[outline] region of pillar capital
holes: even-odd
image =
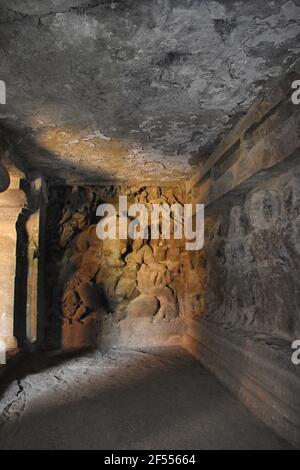
[[[1,222],[7,217],[12,218],[17,217],[24,206],[26,199],[25,193],[20,189],[20,185],[21,179],[25,178],[25,175],[10,162],[6,159],[2,159],[0,163],[0,218]],[[4,169],[8,176],[9,180],[9,184],[5,191],[1,192],[1,188],[3,188],[1,177],[1,168]]]

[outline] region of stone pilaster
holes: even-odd
[[[26,322],[26,333],[27,339],[30,343],[34,343],[38,339],[40,327],[42,322],[41,314],[42,308],[42,279],[44,242],[45,218],[47,197],[46,190],[46,185],[44,179],[40,176],[35,176],[30,185],[29,206],[30,214],[26,222],[26,231],[28,239],[27,250],[28,269],[27,282]]]
[[[5,343],[7,350],[13,349],[17,347],[17,343],[14,332],[15,285],[16,263],[16,244],[17,240],[16,223],[19,215],[25,203],[25,194],[20,188],[20,181],[23,176],[21,172],[14,167],[8,168],[10,180],[9,188],[4,192],[0,194],[0,293],[1,297],[0,308],[0,341]]]

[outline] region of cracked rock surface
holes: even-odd
[[[290,68],[299,54],[299,21],[300,5],[298,0],[256,0],[248,2],[189,0],[114,0],[0,0],[0,79],[5,81],[7,86],[7,104],[0,109],[2,126],[12,143],[15,151],[23,157],[29,167],[38,168],[48,174],[70,182],[122,182],[130,180],[149,184],[154,180],[167,181],[182,180],[192,172],[193,166],[203,162],[214,146],[266,87],[272,77],[276,77]]]
[[[279,439],[260,422],[205,369],[182,349],[176,347],[160,348],[144,350],[109,350],[105,352],[96,351],[69,358],[49,357],[31,358],[16,369],[0,399],[0,449],[6,449],[221,449],[285,449],[289,446]]]

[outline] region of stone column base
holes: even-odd
[[[16,338],[13,336],[1,336],[0,334],[0,346],[3,342],[5,344],[6,348],[7,351],[17,349],[18,347]]]

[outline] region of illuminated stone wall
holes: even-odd
[[[127,195],[129,205],[135,202],[152,203],[183,203],[183,194],[180,189],[160,188],[105,187],[101,188],[55,187],[50,191],[47,227],[47,266],[46,283],[48,292],[47,297],[47,332],[48,344],[54,347],[76,347],[98,344],[104,336],[109,338],[111,330],[115,332],[117,342],[128,336],[142,342],[147,337],[159,338],[161,330],[165,339],[180,332],[179,326],[184,307],[185,293],[182,274],[186,263],[184,240],[119,240],[100,240],[96,234],[96,225],[100,219],[96,215],[96,209],[100,203],[107,202],[111,203],[117,208],[119,195]]]
[[[300,285],[299,281],[300,259],[300,165],[284,173],[257,184],[253,189],[246,194],[230,201],[221,202],[214,211],[207,212],[206,223],[206,233],[204,250],[196,254],[194,261],[196,272],[188,271],[191,284],[197,277],[198,283],[186,312],[195,318],[202,317],[227,327],[272,335],[293,339],[300,335]],[[199,301],[194,305],[196,297]]]

